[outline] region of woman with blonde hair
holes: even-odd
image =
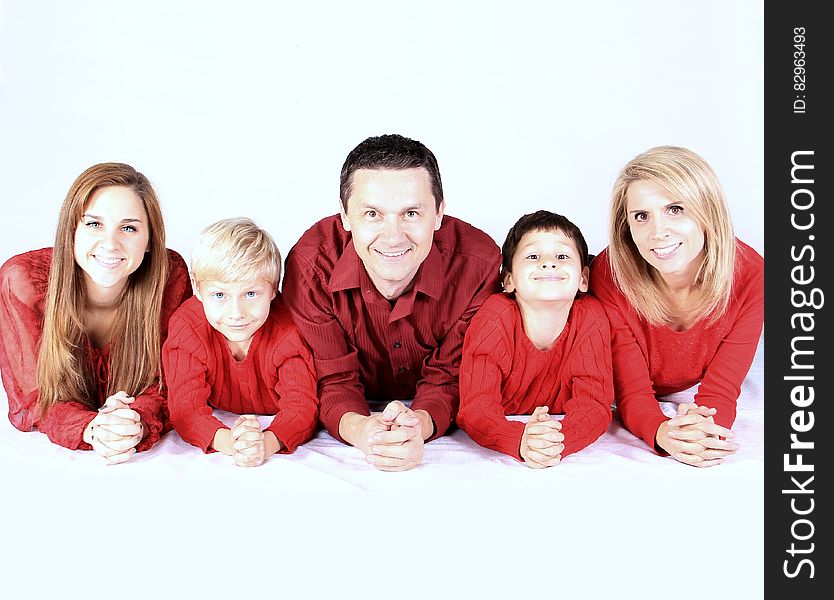
[[[648,150],[631,160],[621,171],[613,187],[610,217],[610,245],[592,262],[590,288],[603,303],[611,325],[616,408],[626,428],[661,454],[668,454],[683,463],[701,467],[717,465],[739,448],[731,431],[741,384],[751,366],[763,325],[763,258],[753,249],[735,237],[723,193],[714,171],[700,156],[683,147],[663,146]],[[685,390],[700,383],[693,402],[679,405],[676,416],[670,419],[662,412],[656,396]]]
[[[182,257],[165,247],[164,223],[157,196],[147,178],[125,163],[101,163],[88,168],[73,182],[59,214],[54,246],[13,256],[0,269],[0,369],[9,404],[9,419],[16,428],[27,432],[36,427],[55,443],[71,449],[94,450],[110,463],[125,462],[134,452],[150,448],[169,427],[161,369],[161,349],[170,315],[191,293],[187,269]]]

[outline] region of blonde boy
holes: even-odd
[[[246,217],[218,221],[203,230],[192,253],[191,278],[195,296],[183,304],[171,317],[168,338],[163,347],[163,362],[168,389],[168,401],[172,424],[182,438],[206,452],[217,451],[232,456],[238,466],[257,466],[276,452],[291,453],[300,444],[310,439],[316,426],[318,407],[313,359],[284,305],[278,290],[281,266],[280,254],[271,236]],[[214,408],[241,414],[230,429],[211,414]],[[275,414],[267,429],[261,430],[256,414]]]
[[[584,448],[602,435],[610,421],[613,394],[609,323],[601,304],[594,298],[583,294],[588,291],[589,261],[587,246],[579,228],[562,215],[542,210],[522,217],[510,230],[502,248],[502,279],[505,291],[488,298],[473,318],[466,333],[460,370],[460,406],[457,422],[478,444],[509,454],[535,468],[554,466],[568,455]],[[506,415],[532,414],[527,423],[507,420]],[[562,422],[552,418],[550,412],[566,414]]]

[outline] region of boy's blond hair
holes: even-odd
[[[272,237],[265,230],[260,228],[249,218],[240,217],[220,220],[206,227],[200,234],[191,254],[191,274],[195,282],[210,280],[228,282],[267,279],[277,286],[281,275],[281,255]]]

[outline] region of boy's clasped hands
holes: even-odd
[[[561,460],[561,454],[564,450],[564,436],[561,432],[561,422],[553,418],[549,415],[547,406],[537,406],[525,426],[520,445],[520,454],[525,463],[532,468],[544,468],[557,465]]]

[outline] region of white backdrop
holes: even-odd
[[[366,136],[397,132],[422,141],[438,155],[450,213],[486,230],[499,243],[519,215],[544,207],[565,214],[582,228],[594,253],[605,247],[608,194],[618,169],[637,153],[661,143],[688,146],[711,162],[725,188],[738,235],[763,254],[763,6],[760,0],[681,2],[658,0],[562,2],[372,2],[42,1],[0,1],[0,262],[21,251],[51,245],[58,208],[72,181],[84,168],[101,161],[126,161],[148,175],[161,195],[170,246],[187,256],[196,234],[208,223],[227,216],[248,215],[271,231],[284,254],[308,226],[337,209],[339,169],[347,153]],[[211,488],[190,494],[207,500],[200,511],[148,483],[140,496],[88,498],[85,481],[38,473],[30,480],[16,478],[26,493],[7,489],[0,510],[28,539],[4,535],[1,589],[35,586],[67,594],[85,580],[84,597],[149,597],[168,588],[188,596],[200,589],[240,596],[247,590],[317,596],[317,588],[353,597],[346,582],[361,577],[364,597],[448,597],[448,592],[552,597],[560,591],[587,597],[697,596],[701,584],[745,598],[744,589],[758,591],[760,537],[740,546],[726,532],[733,525],[718,512],[701,510],[705,498],[675,499],[662,476],[639,497],[615,483],[598,482],[583,513],[561,514],[558,497],[468,490],[447,498],[409,493],[323,496],[310,493],[235,500],[232,488],[215,507]],[[657,519],[645,523],[619,511],[647,497],[646,515],[657,501]],[[714,555],[692,557],[686,549],[691,539],[714,540]],[[167,571],[190,573],[188,579],[157,581],[152,573],[164,561]],[[270,580],[286,559],[294,572],[280,572],[294,587]],[[734,576],[732,564],[743,555],[742,572]],[[762,505],[750,505],[754,527]],[[135,517],[110,520],[125,511]]]
[[[89,165],[103,161],[126,161],[148,175],[161,195],[170,245],[187,256],[197,233],[216,218],[248,215],[272,232],[284,255],[307,227],[338,208],[338,174],[347,152],[367,136],[395,132],[423,141],[439,158],[449,212],[485,229],[499,243],[520,214],[543,208],[564,213],[582,228],[593,253],[606,246],[608,194],[618,170],[637,153],[657,144],[684,145],[703,155],[716,170],[728,196],[737,234],[763,254],[763,9],[761,1],[677,3],[664,1],[516,2],[511,10],[506,2],[176,2],[158,1],[30,2],[6,0],[0,18],[0,193],[7,218],[0,220],[0,260],[30,248],[51,245],[58,208],[74,178]]]

